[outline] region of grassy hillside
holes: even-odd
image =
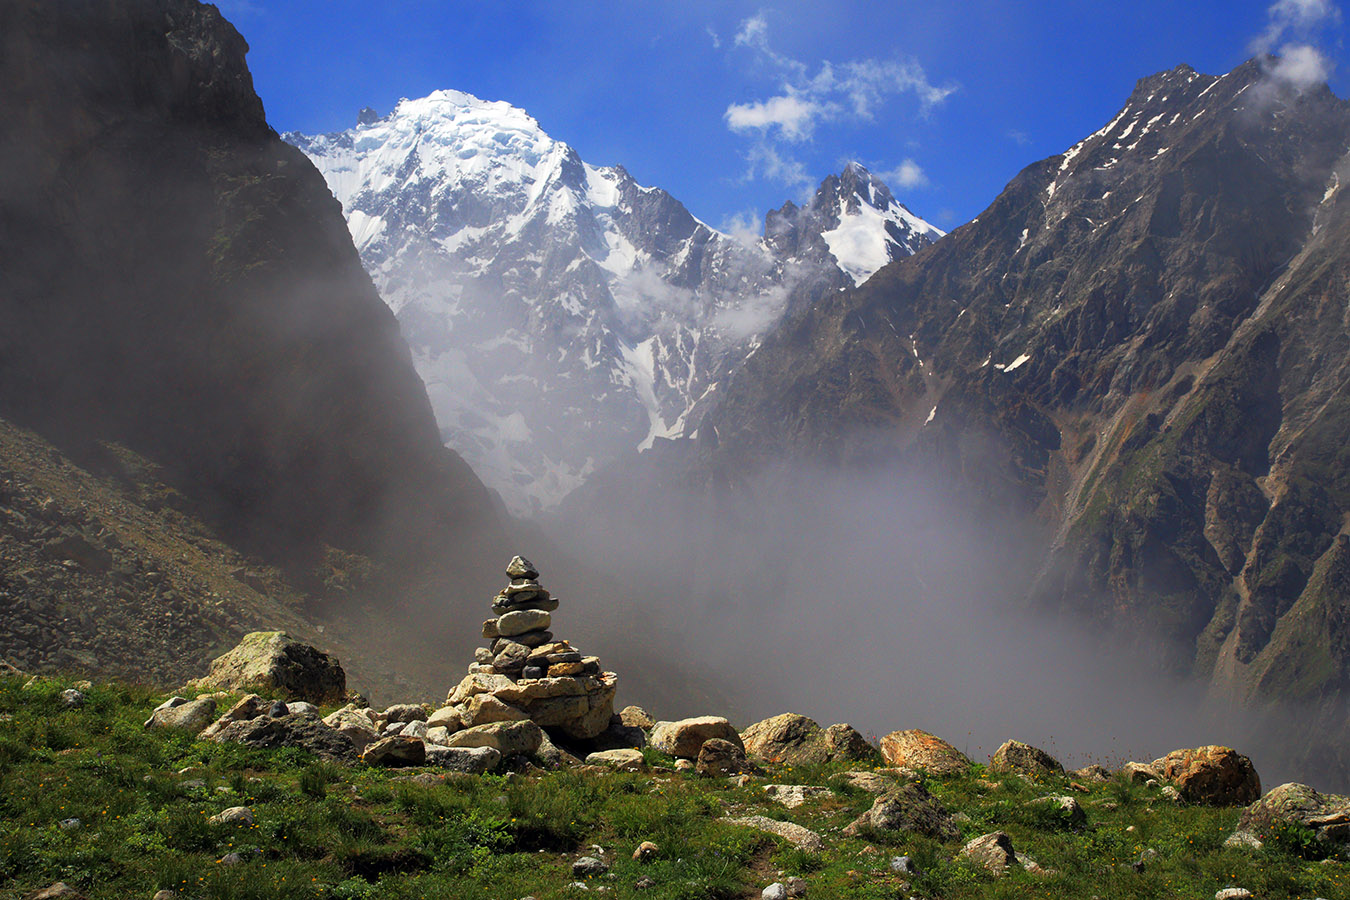
[[[295,750],[268,751],[197,741],[183,733],[145,730],[141,723],[162,697],[118,683],[83,686],[84,705],[68,706],[62,696],[71,679],[0,680],[0,897],[21,898],[60,880],[93,900],[151,896],[164,888],[192,898],[432,898],[562,898],[603,890],[613,898],[755,898],[769,883],[800,877],[810,898],[1212,897],[1219,889],[1241,885],[1261,898],[1346,896],[1350,883],[1345,857],[1332,858],[1307,834],[1268,835],[1264,851],[1223,848],[1241,809],[1189,806],[1168,799],[1161,789],[1117,780],[1076,787],[1064,776],[1037,780],[986,773],[979,764],[952,777],[920,779],[933,798],[955,817],[951,840],[939,840],[903,830],[846,836],[842,829],[873,804],[873,795],[834,778],[844,767],[776,768],[740,783],[673,771],[673,760],[647,750],[647,772],[529,769],[494,776],[449,775],[429,769],[343,767]],[[965,841],[994,830],[1006,831],[1018,852],[1034,858],[1042,875],[1014,867],[998,879],[957,855]],[[722,820],[751,814],[798,823],[822,836],[825,850],[811,853],[763,832]],[[766,796],[767,783],[822,785],[828,791],[790,810]],[[1033,799],[1060,793],[1077,797],[1087,822],[1078,826]],[[603,857],[608,873],[578,880],[571,865],[586,855]],[[252,824],[213,823],[211,817],[238,805],[252,810]],[[892,859],[905,854],[918,866],[917,875],[892,871]],[[659,848],[648,862],[631,859],[643,840]]]

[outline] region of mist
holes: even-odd
[[[1143,630],[1109,628],[1109,599],[1101,598],[1102,616],[1093,622],[1031,607],[1024,598],[1047,538],[1017,518],[968,502],[929,473],[895,466],[854,473],[799,465],[760,478],[744,489],[714,495],[650,490],[635,482],[625,500],[581,513],[574,507],[551,523],[550,538],[594,569],[614,575],[626,588],[622,597],[602,597],[576,584],[588,616],[638,613],[651,624],[646,636],[598,625],[593,653],[643,659],[647,667],[676,679],[691,671],[724,690],[729,709],[710,709],[697,697],[648,710],[659,718],[724,713],[739,728],[783,712],[801,713],[824,725],[846,721],[874,739],[896,729],[920,728],[935,733],[981,763],[1007,738],[1046,748],[1069,767],[1153,760],[1177,748],[1224,743],[1252,757],[1267,786],[1298,779],[1330,788],[1338,773],[1301,766],[1279,737],[1281,715],[1247,712],[1214,696],[1204,682],[1167,670],[1175,656]],[[621,668],[619,705],[650,702],[625,684]]]

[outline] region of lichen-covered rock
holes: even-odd
[[[1261,795],[1260,778],[1249,758],[1228,747],[1209,745],[1196,748],[1177,750],[1154,762],[1152,767],[1166,779],[1175,784],[1183,800],[1190,803],[1221,806],[1245,805],[1255,802]]]
[[[405,767],[422,765],[426,758],[426,746],[423,740],[411,736],[399,734],[382,739],[366,747],[361,756],[362,760],[369,765],[376,766]]]
[[[793,713],[785,713],[755,723],[746,728],[740,735],[748,757],[764,763],[797,765],[823,762],[823,747],[819,739],[821,730],[818,724],[808,717]]]
[[[1310,830],[1330,845],[1350,844],[1350,797],[1321,793],[1306,785],[1298,783],[1286,783],[1273,789],[1243,811],[1238,823],[1237,834],[1250,834],[1259,840],[1267,839],[1282,827],[1294,826]]]
[[[1161,772],[1152,765],[1130,761],[1124,764],[1118,772],[1128,781],[1135,784],[1145,784],[1150,780],[1157,780],[1161,778]]]
[[[957,855],[962,858],[967,858],[996,877],[1002,876],[1008,868],[1016,863],[1016,855],[1010,837],[1005,833],[1000,831],[983,835],[968,842]]]
[[[877,798],[871,807],[843,830],[846,835],[855,836],[868,830],[885,831],[913,831],[938,840],[953,840],[959,833],[950,813],[919,783],[906,783],[893,788]]]
[[[1064,769],[1060,762],[1043,750],[1015,740],[1007,740],[991,755],[989,772],[1010,772],[1025,776],[1034,776],[1063,775]]]
[[[271,706],[271,702],[256,694],[248,694],[242,698],[219,718],[200,733],[200,737],[205,740],[209,740],[222,729],[231,722],[251,720],[267,713]]]
[[[338,702],[346,697],[346,675],[338,661],[316,648],[278,632],[254,632],[246,635],[235,648],[214,660],[207,675],[191,684],[199,689],[236,690],[255,690],[279,693],[288,697],[320,704]]]
[[[425,764],[465,774],[483,774],[496,768],[502,757],[501,752],[495,748],[486,746],[476,747],[447,747],[428,744],[425,748]]]
[[[640,771],[646,768],[644,757],[640,751],[633,749],[615,749],[611,750],[593,752],[586,756],[585,765],[604,766],[622,771]]]
[[[653,728],[650,737],[650,742],[653,747],[672,756],[687,759],[696,759],[704,741],[714,738],[728,741],[744,749],[741,737],[725,718],[713,716],[687,718],[672,722],[657,722]]]
[[[531,755],[539,749],[544,737],[542,729],[533,721],[498,722],[467,728],[449,736],[447,742],[450,747],[493,747],[504,755],[518,754]]]
[[[324,724],[336,730],[350,739],[358,753],[362,751],[370,744],[380,738],[373,719],[366,713],[350,705],[338,710],[323,719]]]
[[[881,739],[881,753],[886,762],[892,766],[925,771],[930,774],[939,776],[962,773],[970,767],[971,761],[951,744],[927,732],[917,729],[891,732]]]
[[[647,711],[638,706],[630,705],[619,711],[618,715],[623,725],[628,728],[649,729],[655,725],[655,720]]]
[[[696,763],[695,770],[698,774],[713,777],[726,776],[751,772],[745,752],[741,746],[720,738],[708,738],[700,747]]]

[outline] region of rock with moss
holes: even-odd
[[[844,834],[851,836],[863,835],[870,831],[882,832],[911,831],[939,840],[953,840],[959,833],[952,815],[921,784],[907,783],[898,786],[877,798],[871,807],[844,829]]]
[[[249,690],[280,694],[286,697],[320,704],[340,702],[346,695],[346,675],[338,661],[327,654],[280,631],[251,633],[245,636],[235,648],[214,660],[207,675],[191,683],[194,688],[205,690]]]
[[[726,718],[715,716],[700,716],[669,722],[657,722],[651,731],[650,742],[654,748],[675,757],[693,760],[697,758],[703,743],[712,738],[716,738],[728,741],[743,749],[744,745],[739,734]]]
[[[1321,793],[1306,785],[1298,783],[1287,783],[1274,788],[1244,810],[1239,820],[1235,835],[1251,835],[1259,842],[1302,831],[1331,847],[1350,844],[1350,797]],[[1239,842],[1251,843],[1240,837]]]
[[[162,704],[153,711],[150,718],[144,723],[147,729],[158,729],[167,728],[183,730],[193,734],[201,732],[211,724],[216,710],[216,701],[212,698],[206,697],[191,701],[181,697],[174,697]]]
[[[1177,750],[1154,762],[1152,767],[1166,780],[1173,782],[1185,802],[1219,806],[1231,806],[1254,803],[1261,795],[1261,784],[1259,776],[1249,758],[1228,747],[1209,745],[1196,748]]]
[[[881,755],[890,766],[924,771],[931,775],[943,776],[963,773],[969,769],[971,761],[951,744],[927,732],[917,729],[891,732],[881,739]]]
[[[354,762],[358,757],[356,746],[350,737],[325,724],[322,720],[306,715],[289,714],[279,717],[261,716],[253,719],[232,722],[213,735],[212,740],[221,743],[237,743],[264,749],[277,749],[285,747],[294,747],[307,750],[327,759],[343,762]]]
[[[1055,758],[1045,751],[1016,740],[1007,740],[991,755],[989,772],[1008,772],[1026,776],[1035,776],[1039,777],[1064,774],[1063,766]]]

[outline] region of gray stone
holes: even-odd
[[[450,747],[493,747],[505,755],[516,753],[528,755],[534,754],[539,748],[544,736],[541,728],[533,722],[528,721],[499,722],[467,728],[449,736],[448,741]]]
[[[782,883],[776,882],[763,889],[761,893],[761,900],[787,900],[788,896],[787,887]]]
[[[521,678],[534,680],[541,679],[547,676],[547,672],[544,668],[537,666],[530,666],[526,665],[521,671]]]
[[[427,715],[427,707],[422,704],[396,704],[389,707],[383,711],[382,718],[391,723],[407,723],[420,720],[425,722]]]
[[[919,869],[917,865],[909,855],[893,856],[890,861],[890,870],[895,873],[911,875],[915,875],[919,874]]]
[[[28,895],[24,900],[85,900],[85,896],[75,889],[62,882],[56,882],[48,887]]]
[[[750,772],[751,768],[741,746],[721,738],[708,738],[700,747],[696,763],[695,770],[698,774],[713,777],[720,777]]]
[[[426,757],[426,745],[421,739],[404,735],[394,735],[371,744],[363,752],[361,758],[367,765],[401,767],[423,765]]]
[[[855,836],[870,830],[886,832],[895,831],[912,831],[941,841],[954,840],[959,833],[953,817],[920,783],[904,783],[877,798],[870,809],[862,814],[844,829],[844,835]]]
[[[62,705],[68,708],[79,708],[83,706],[86,699],[85,695],[82,691],[71,688],[62,691],[61,696]]]
[[[769,784],[765,786],[764,790],[767,797],[789,808],[798,808],[810,800],[815,800],[829,796],[833,793],[828,787],[800,785]]]
[[[1249,890],[1239,887],[1220,889],[1215,895],[1215,900],[1253,900],[1254,896]]]
[[[212,824],[229,824],[239,826],[249,826],[254,824],[254,814],[250,807],[243,806],[236,806],[224,810],[208,819]]]
[[[213,720],[216,709],[216,701],[208,697],[191,701],[176,698],[163,704],[155,710],[145,724],[146,729],[172,728],[184,730],[196,734],[204,730]]]
[[[528,559],[518,555],[511,560],[506,569],[507,576],[513,580],[526,579],[537,579],[539,575],[538,569]]]
[[[282,701],[278,700],[272,702],[268,708],[267,715],[277,718],[288,715],[290,711],[286,703]]]
[[[59,827],[61,831],[71,831],[78,830],[81,825],[81,820],[78,818],[70,818],[59,821]]]
[[[428,728],[426,722],[422,721],[415,721],[404,724],[398,733],[404,736],[413,737],[425,741],[428,733]]]
[[[489,746],[469,747],[450,747],[431,745],[425,747],[425,764],[467,774],[481,774],[492,771],[500,762],[502,755],[497,749]]]
[[[601,876],[609,870],[609,866],[601,859],[589,856],[577,859],[572,866],[572,873],[574,878],[593,878]]]
[[[306,701],[292,701],[286,704],[289,714],[318,717],[321,713],[318,707]]]
[[[380,738],[372,720],[366,713],[348,706],[336,711],[323,719],[323,723],[350,739],[358,753]]]
[[[268,749],[295,747],[308,750],[328,759],[347,762],[356,760],[358,753],[353,739],[313,717],[293,714],[278,718],[260,717],[251,720],[231,722],[210,738],[219,743],[237,743]]]
[[[822,852],[826,845],[819,835],[812,831],[794,823],[775,820],[762,816],[743,817],[722,819],[730,824],[752,828],[784,838],[800,849],[810,852]]]
[[[528,646],[514,641],[504,640],[493,646],[497,651],[492,664],[496,669],[504,671],[518,671],[524,668],[530,650]]]
[[[990,773],[1009,772],[1027,776],[1063,775],[1064,770],[1060,762],[1043,750],[1015,740],[1007,740],[992,754],[989,769]]]
[[[1350,845],[1350,797],[1321,793],[1306,785],[1295,783],[1286,783],[1273,789],[1243,811],[1238,823],[1237,831],[1250,833],[1258,839],[1283,826],[1295,826],[1313,831],[1319,839],[1331,845]]]

